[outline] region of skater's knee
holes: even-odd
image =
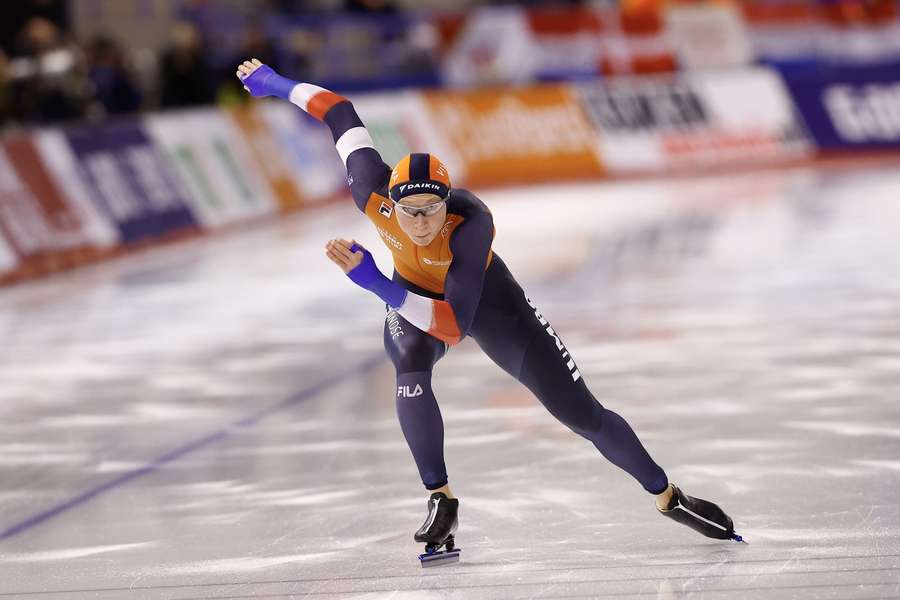
[[[434,365],[443,355],[446,350],[445,343],[417,329],[409,333],[395,338],[385,336],[385,349],[395,367],[397,373],[402,373],[420,371],[430,371]]]
[[[607,411],[592,397],[585,399],[577,405],[570,405],[563,415],[560,416],[560,420],[567,426],[575,432],[583,437],[590,439],[594,439],[598,436],[603,434],[603,428],[606,418]]]

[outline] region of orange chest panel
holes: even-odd
[[[446,222],[440,232],[427,247],[418,246],[409,239],[399,226],[393,204],[390,200],[377,194],[372,194],[366,206],[366,214],[375,226],[382,241],[392,254],[396,271],[407,281],[432,292],[443,294],[445,279],[453,257],[450,247],[450,239],[453,232],[464,220],[460,215],[448,213]]]

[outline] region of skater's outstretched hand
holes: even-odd
[[[245,61],[237,67],[236,75],[242,83],[260,67],[265,66],[258,59],[254,58],[255,59]],[[252,91],[245,84],[244,88],[252,94]]]
[[[326,254],[330,260],[343,270],[346,275],[362,263],[365,255],[365,249],[354,241],[350,241],[343,239],[332,239],[326,243]],[[351,248],[355,243],[358,249],[354,252]]]
[[[297,83],[278,74],[273,69],[255,58],[245,61],[237,67],[236,75],[250,94],[255,97],[275,96],[288,100],[291,91]]]

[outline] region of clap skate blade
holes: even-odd
[[[747,543],[742,536],[735,533],[732,519],[717,505],[711,502],[684,494],[677,486],[673,486],[674,490],[673,498],[666,510],[660,510],[661,514],[691,528],[707,537],[738,542]]]
[[[437,545],[427,545],[425,554],[419,555],[419,559],[423,568],[450,564],[458,562],[461,550],[454,547],[454,539],[451,535],[443,544]],[[444,547],[443,551],[438,549]]]

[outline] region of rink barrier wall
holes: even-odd
[[[553,84],[465,91],[408,91],[351,98],[389,164],[410,151],[431,151],[445,160],[455,186],[479,187],[616,177],[665,175],[798,164],[823,156],[878,150],[900,150],[900,75],[896,69],[871,67],[793,74],[762,68],[618,78],[571,84]],[[328,128],[292,106],[279,101],[256,101],[245,107],[169,112],[88,124],[15,133],[0,140],[0,284],[67,269],[162,242],[248,224],[348,196],[346,175]]]

